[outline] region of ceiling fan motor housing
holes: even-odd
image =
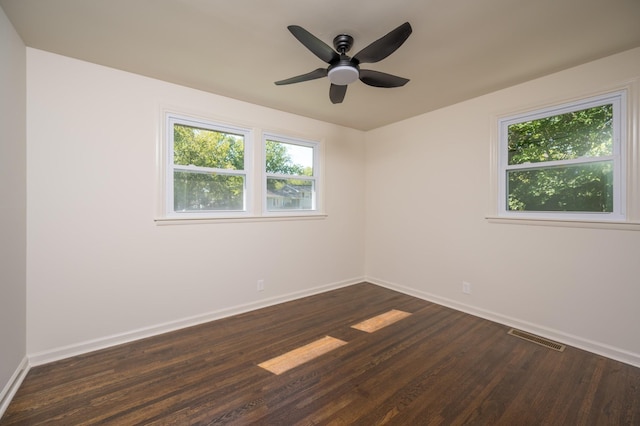
[[[341,54],[348,52],[351,48],[354,40],[352,36],[346,34],[342,34],[335,37],[333,41],[333,44],[337,52]]]

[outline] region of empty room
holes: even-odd
[[[372,1],[67,0],[0,0],[0,425],[76,424],[394,425],[640,425],[640,3],[636,0],[430,0]]]

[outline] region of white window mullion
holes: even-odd
[[[531,163],[526,163],[506,166],[504,169],[508,171],[513,170],[523,170],[544,169],[562,166],[582,164],[605,162],[617,160],[615,156],[601,156],[599,157],[581,157],[576,159]]]
[[[621,91],[613,101],[613,136],[614,148],[613,152],[614,160],[614,211],[619,212],[619,216],[623,219],[626,219],[626,208],[627,204],[626,195],[627,182],[626,178],[627,174],[626,161],[626,144],[627,130],[626,126],[627,116],[627,95],[626,91]]]
[[[209,174],[222,175],[245,176],[247,171],[243,170],[222,169],[214,168],[200,167],[191,165],[187,166],[178,165],[174,165],[173,168],[176,171],[180,171],[196,173]]]

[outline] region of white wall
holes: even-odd
[[[484,217],[491,213],[490,192],[490,141],[496,115],[590,94],[640,77],[640,48],[385,127],[367,133],[366,254],[366,274],[373,281],[511,325],[515,325],[629,362],[640,365],[640,261],[640,231],[567,228],[489,223]],[[472,295],[461,294],[462,280],[472,284]]]
[[[364,276],[364,192],[364,133],[29,48],[27,52],[28,156],[28,352],[37,363],[178,326],[358,281]],[[157,199],[156,147],[160,129],[161,106],[181,107],[235,124],[249,125],[296,136],[325,139],[326,219],[261,222],[159,226],[155,222]],[[257,279],[265,279],[267,289],[260,293],[255,290]]]
[[[32,49],[27,49],[28,144],[27,353],[38,363],[178,326],[358,281],[365,275],[378,283],[599,352],[640,365],[640,338],[635,329],[638,323],[640,232],[495,224],[484,220],[490,210],[489,145],[496,114],[584,95],[640,76],[640,50],[634,50],[362,134],[356,131]],[[328,218],[323,220],[156,226],[156,154],[161,105],[179,106],[234,123],[326,140],[326,189]],[[462,280],[472,283],[472,295],[461,294]],[[256,293],[256,279],[266,279],[267,291]]]
[[[3,396],[10,392],[9,388],[18,375],[26,355],[26,109],[25,46],[0,7],[0,203],[0,383],[0,403]],[[0,404],[1,415],[4,404]]]

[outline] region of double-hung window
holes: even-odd
[[[508,217],[589,220],[625,220],[625,149],[626,107],[625,92],[617,92],[571,103],[504,118],[499,121],[499,160],[498,211],[500,216]]]
[[[266,214],[275,213],[288,213],[292,214],[316,211],[318,202],[317,190],[318,182],[318,143],[290,138],[269,134],[265,134],[263,138],[264,159],[263,200],[264,209]]]
[[[195,217],[194,218],[241,215],[248,211],[248,188],[251,182],[250,165],[251,142],[252,138],[250,130],[222,125],[169,114],[167,118],[167,137],[168,145],[166,187],[166,195],[165,199],[167,216],[174,217]]]
[[[261,217],[271,220],[277,217],[322,217],[320,187],[322,142],[267,133],[258,128],[244,128],[171,112],[164,111],[165,132],[160,153],[162,167],[159,172],[161,188],[161,216],[156,220],[168,224],[177,221],[195,219],[204,222],[217,219],[226,220],[255,220]]]

